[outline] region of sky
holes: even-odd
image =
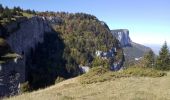
[[[70,13],[82,12],[94,15],[100,20],[106,22],[110,29],[129,29],[132,41],[143,44],[160,44],[162,45],[166,40],[169,45],[170,43],[170,0],[0,0],[0,3],[5,6],[11,7],[15,6],[19,6],[24,9],[33,9],[37,11],[55,11],[55,12],[59,11],[72,12]]]

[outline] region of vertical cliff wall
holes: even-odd
[[[1,33],[1,35],[5,34],[9,34],[9,35],[6,39],[6,40],[10,47],[12,51],[20,55],[20,59],[16,58],[6,62],[2,64],[0,64],[0,96],[5,96],[14,95],[18,93],[19,91],[19,84],[25,81],[26,74],[25,72],[26,62],[30,60],[28,59],[27,59],[30,54],[30,53],[34,51],[37,44],[42,43],[44,40],[44,33],[49,32],[53,31],[52,30],[48,23],[48,20],[42,17],[41,17],[36,16],[29,19],[25,19],[21,21],[17,21],[14,23],[11,24],[13,25],[6,26],[7,31],[6,32],[8,33]]]
[[[7,41],[10,46],[12,50],[18,54],[22,55],[26,54],[30,51],[31,47],[33,50],[38,43],[42,43],[43,41],[43,37],[45,32],[50,32],[51,30],[51,29],[48,24],[47,21],[40,17],[34,17],[25,21],[19,25],[20,27],[18,31],[11,33],[11,34],[7,39]]]
[[[123,48],[125,57],[125,61],[127,62],[124,62],[128,65],[130,63],[136,62],[135,61],[135,59],[139,59],[143,57],[145,53],[149,51],[151,49],[143,45],[136,43],[135,43],[132,41],[131,40],[129,34],[129,30],[125,29],[118,29],[116,30],[111,30],[111,31],[113,35],[114,36],[118,39],[121,44],[121,45]]]
[[[121,44],[122,47],[131,46],[131,40],[129,36],[129,30],[125,29],[118,29],[116,30],[111,30],[111,31],[113,35],[114,36],[118,39]]]
[[[9,95],[11,96],[16,94],[19,93],[19,84],[22,83],[25,75],[24,76],[25,72],[25,68],[24,63],[22,60],[23,59],[18,59],[18,61],[16,62],[13,60],[11,60],[5,63],[0,65],[1,68],[0,73],[0,96],[9,96]]]

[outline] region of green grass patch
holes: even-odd
[[[162,71],[151,68],[147,68],[137,67],[131,67],[129,68],[128,68],[122,71],[121,73],[122,73],[126,75],[134,76],[141,77],[161,77],[166,75],[166,73]]]
[[[96,68],[93,68],[87,73],[81,76],[80,77],[80,82],[83,84],[89,84],[94,83],[107,81],[112,80],[114,80],[118,78],[127,77],[161,77],[166,75],[166,73],[161,71],[149,68],[134,67],[128,68],[124,70],[115,72],[113,71],[111,71],[107,69],[99,67],[94,67]]]
[[[28,18],[34,17],[33,16],[33,14],[25,13],[27,12],[22,12],[22,15]]]

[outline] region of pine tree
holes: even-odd
[[[166,41],[165,42],[161,49],[159,53],[159,55],[156,62],[156,68],[162,70],[169,70],[170,68],[170,55],[168,47]]]
[[[10,9],[7,7],[6,6],[2,15],[2,17],[10,19],[12,16]]]
[[[144,62],[146,67],[153,67],[155,62],[155,55],[153,51],[151,50],[147,52],[144,56]]]
[[[0,5],[0,13],[3,13],[4,9],[1,3]]]

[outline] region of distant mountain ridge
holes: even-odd
[[[120,43],[123,48],[125,57],[125,61],[127,62],[131,61],[129,62],[137,60],[144,56],[144,54],[150,50],[152,49],[150,48],[145,46],[134,42],[133,43],[129,36],[129,30],[127,29],[117,29],[115,30],[111,30],[111,31],[113,35],[114,36],[118,39]]]
[[[127,61],[131,61],[139,59],[144,56],[144,54],[150,50],[152,50],[150,48],[140,44],[133,42],[131,42],[131,46],[128,46],[123,48],[124,50],[125,58]]]

